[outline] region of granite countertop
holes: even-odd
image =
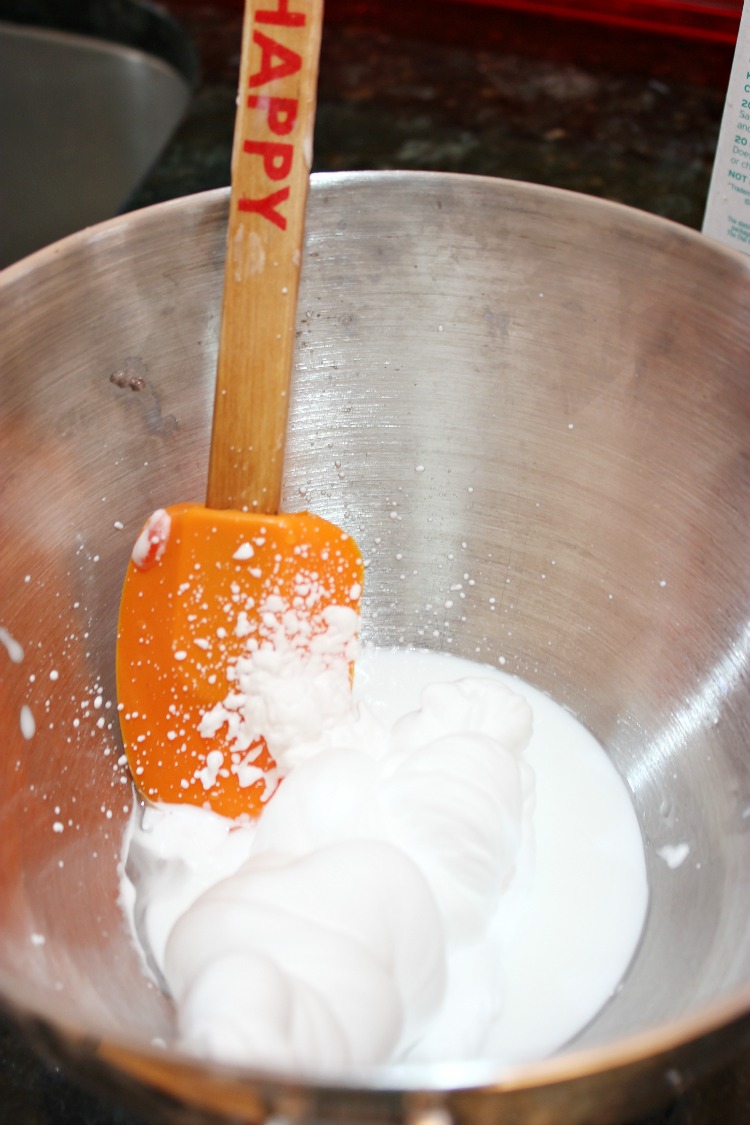
[[[315,170],[376,169],[431,169],[532,180],[616,200],[700,228],[732,55],[732,44],[622,30],[475,5],[384,0],[328,0],[315,139]],[[241,22],[240,0],[165,0],[164,6],[189,35],[201,65],[191,109],[164,154],[130,202],[132,208],[228,184]],[[0,1022],[0,1125],[148,1125],[128,1110],[80,1089],[57,1070],[38,1061],[10,1024]],[[750,1120],[750,1056],[746,1053],[737,1063],[689,1089],[669,1107],[637,1125],[741,1125]]]
[[[701,222],[732,56],[731,45],[612,29],[591,24],[470,5],[415,2],[395,6],[391,0],[327,0],[315,138],[315,170],[382,169],[428,169],[507,177],[554,185],[617,200],[698,228]],[[202,78],[190,113],[157,167],[131,202],[134,207],[228,183],[242,7],[234,0],[200,3],[196,0],[167,0],[167,7],[190,33],[201,54]]]

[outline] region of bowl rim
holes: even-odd
[[[655,233],[666,230],[706,253],[719,255],[750,275],[750,256],[698,230],[666,217],[620,202],[569,189],[532,182],[485,175],[423,170],[354,170],[310,173],[311,193],[337,186],[383,184],[409,182],[417,187],[435,184],[457,185],[463,183],[478,184],[495,190],[522,194],[530,198],[551,199],[570,206],[613,215],[627,215],[645,230],[652,229]],[[92,240],[101,241],[135,224],[154,221],[174,210],[180,211],[188,207],[223,207],[228,211],[230,188],[223,186],[176,197],[124,212],[98,223],[85,227],[31,253],[0,270],[0,290],[13,285],[31,271],[39,269]]]

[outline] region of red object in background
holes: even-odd
[[[492,9],[508,14],[514,12],[530,15],[546,15],[555,20],[584,23],[636,31],[644,31],[675,38],[701,40],[718,45],[735,45],[743,6],[742,0],[327,0],[326,13],[336,22],[344,23],[365,20],[395,21],[398,26],[407,27],[410,21],[424,30],[425,11],[429,8],[429,23],[446,25],[452,14],[489,15]],[[211,7],[241,11],[245,0],[162,0],[164,6],[178,16],[181,11],[210,11]],[[446,14],[446,19],[437,19],[436,2]]]
[[[560,18],[582,19],[610,25],[704,39],[717,42],[735,43],[742,10],[742,0],[450,0],[454,2],[548,14]]]

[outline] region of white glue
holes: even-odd
[[[745,3],[741,19],[703,223],[703,233],[745,253],[750,253],[750,9]]]

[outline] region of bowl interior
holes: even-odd
[[[750,814],[748,662],[748,389],[750,267],[745,261],[685,229],[617,206],[539,187],[443,175],[366,174],[316,177],[310,205],[286,474],[285,508],[309,507],[354,532],[368,560],[364,628],[367,641],[449,649],[519,674],[573,711],[605,745],[631,790],[648,851],[651,900],[645,935],[623,987],[573,1046],[597,1048],[691,1018],[728,999],[741,1011],[748,998]],[[3,341],[0,410],[2,567],[0,712],[4,739],[0,817],[0,987],[11,1005],[75,1029],[144,1047],[171,1030],[170,1007],[141,974],[117,904],[117,862],[132,795],[119,744],[114,686],[114,634],[122,579],[134,537],[151,509],[180,500],[200,500],[204,491],[227,199],[223,191],[166,204],[77,235],[7,270],[0,284]],[[670,866],[668,847],[689,847],[680,866]]]

